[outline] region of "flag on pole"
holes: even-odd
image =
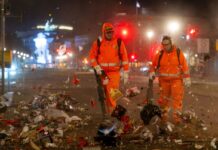
[[[140,8],[140,4],[137,0],[136,2],[136,7],[139,8]]]

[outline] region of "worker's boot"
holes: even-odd
[[[165,123],[167,122],[169,118],[168,114],[169,112],[169,108],[167,107],[161,107],[162,115],[162,122]]]
[[[173,123],[176,125],[180,125],[182,123],[182,119],[180,114],[178,112],[174,112],[173,115]]]

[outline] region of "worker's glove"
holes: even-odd
[[[188,78],[183,78],[183,83],[185,87],[190,87],[191,85],[191,80],[188,76]]]
[[[124,85],[128,83],[129,77],[129,75],[127,71],[124,71],[123,73],[123,77]]]
[[[97,75],[102,75],[102,71],[103,71],[101,67],[98,65],[94,67],[95,71],[96,71]]]
[[[149,75],[149,79],[154,80],[155,78],[155,72],[150,72]]]
[[[103,80],[103,85],[107,85],[109,82],[109,78],[106,76]]]

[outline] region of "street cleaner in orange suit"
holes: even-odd
[[[122,40],[118,38],[115,37],[115,31],[113,25],[110,23],[104,23],[102,29],[102,40],[100,41],[99,39],[95,41],[94,42],[91,48],[89,57],[91,64],[94,69],[96,74],[101,77],[101,81],[104,88],[105,96],[105,103],[107,107],[107,111],[110,115],[116,106],[116,100],[111,97],[110,93],[112,89],[119,89],[120,79],[121,77],[120,72],[123,71],[123,77],[124,83],[125,85],[128,81],[128,71],[129,67],[128,62],[128,57],[126,49],[124,44]],[[108,78],[106,78],[102,76],[106,76]]]
[[[164,36],[162,40],[162,50],[159,51],[154,57],[151,68],[149,74],[149,78],[154,80],[155,76],[159,77],[160,97],[159,101],[158,102],[163,114],[163,120],[166,121],[168,120],[168,114],[169,116],[170,107],[173,111],[173,119],[174,123],[178,123],[182,122],[178,114],[182,111],[183,104],[184,90],[184,86],[189,87],[190,87],[191,83],[190,75],[189,73],[189,69],[186,60],[182,51],[174,45],[172,43],[171,37],[167,36]]]

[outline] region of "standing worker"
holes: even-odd
[[[108,114],[112,112],[116,106],[116,102],[115,100],[111,98],[110,93],[112,89],[119,89],[120,77],[120,71],[123,70],[123,77],[124,83],[125,85],[128,81],[128,68],[129,70],[128,57],[127,52],[124,44],[121,40],[121,39],[115,37],[114,28],[112,24],[110,23],[104,23],[102,29],[102,40],[97,39],[93,44],[90,51],[90,61],[92,66],[95,70],[96,74],[100,76],[105,73],[108,78],[109,78],[108,83],[106,80],[102,80],[106,97],[106,105],[108,110]]]
[[[164,36],[162,40],[162,50],[159,51],[155,56],[152,62],[152,65],[149,74],[149,78],[154,80],[155,76],[159,76],[160,98],[158,102],[162,111],[163,121],[167,121],[168,119],[168,115],[170,108],[170,104],[172,104],[173,114],[173,119],[174,123],[180,123],[181,121],[179,114],[182,110],[182,106],[184,94],[184,86],[189,87],[190,87],[191,83],[190,75],[188,66],[186,60],[182,51],[174,45],[172,43],[171,37],[167,36]]]

